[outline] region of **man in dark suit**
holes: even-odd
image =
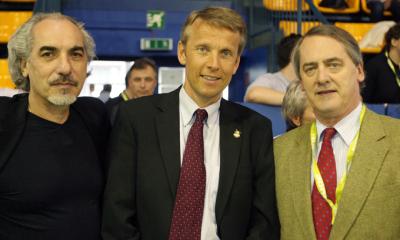
[[[69,17],[58,13],[36,14],[13,35],[8,44],[8,59],[10,72],[16,87],[30,91],[26,94],[18,94],[12,98],[0,97],[0,239],[19,240],[41,239],[46,240],[56,239],[65,240],[75,239],[96,240],[100,239],[101,196],[103,191],[104,180],[102,156],[107,140],[109,121],[103,104],[98,100],[90,98],[77,99],[87,75],[87,64],[94,56],[94,41],[80,23]]]
[[[140,97],[153,95],[158,82],[157,77],[157,68],[156,64],[154,60],[149,58],[140,58],[135,60],[133,64],[126,74],[125,78],[125,82],[126,88],[120,95],[114,98],[109,99],[106,103],[106,107],[112,124],[114,124],[117,111],[120,103],[131,99],[135,99]]]
[[[246,28],[242,18],[231,9],[217,7],[192,12],[184,25],[178,47],[178,56],[180,63],[186,66],[186,77],[184,85],[171,93],[145,97],[121,104],[113,132],[109,152],[110,164],[105,192],[102,233],[103,239],[230,239],[279,239],[279,221],[277,217],[274,182],[274,171],[271,124],[269,120],[246,108],[221,98],[222,92],[239,66],[240,56],[245,45]],[[192,134],[199,125],[202,133]],[[196,144],[202,145],[196,150],[192,150]],[[197,120],[207,115],[206,120]],[[192,141],[194,135],[199,138]]]

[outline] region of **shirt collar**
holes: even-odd
[[[183,126],[187,126],[191,121],[196,110],[200,108],[186,92],[183,86],[180,90],[179,95],[179,104],[180,110],[182,117],[183,122]],[[209,124],[213,124],[217,122],[218,120],[219,109],[221,101],[221,98],[219,98],[218,101],[204,108],[207,112],[208,116],[206,120],[205,121],[205,125],[208,126]]]
[[[357,107],[344,118],[337,123],[334,127],[336,130],[339,136],[343,139],[347,146],[348,146],[352,143],[351,142],[357,133],[359,129],[361,124],[360,121],[360,116],[362,108],[362,103],[360,102]],[[323,131],[328,127],[324,125],[320,122],[321,121],[316,120],[317,132],[319,139],[318,141],[322,141],[322,137],[321,135]]]

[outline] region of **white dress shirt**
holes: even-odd
[[[217,235],[217,227],[215,213],[215,206],[218,188],[220,165],[220,144],[219,109],[221,100],[220,98],[217,102],[203,109],[207,110],[208,116],[203,127],[204,149],[204,157],[206,173],[206,184],[204,208],[201,233],[201,240],[214,240],[219,239]],[[179,95],[180,129],[180,153],[181,165],[183,160],[183,155],[185,148],[188,135],[191,128],[195,120],[194,112],[199,108],[195,102],[189,97],[183,87],[181,87]]]
[[[337,183],[338,185],[345,171],[349,172],[350,166],[346,166],[347,156],[348,151],[350,145],[360,128],[361,124],[360,120],[360,116],[362,108],[362,103],[360,102],[358,106],[349,114],[344,118],[337,123],[334,127],[337,132],[334,136],[331,141],[334,154],[335,158],[337,177]],[[318,141],[318,146],[317,150],[318,154],[313,153],[314,158],[319,155],[321,149],[323,137],[322,134],[327,127],[317,120],[316,122]],[[311,184],[314,185],[313,172],[311,167]]]

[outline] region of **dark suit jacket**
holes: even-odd
[[[7,97],[0,97],[0,171],[11,155],[18,143],[23,133],[25,127],[28,105],[28,94],[17,94],[11,98]],[[104,104],[100,101],[94,98],[86,97],[81,97],[70,107],[77,111],[87,127],[96,147],[100,160],[104,162],[105,151],[104,150],[108,140],[109,123],[105,109]]]
[[[171,93],[146,97],[122,103],[117,117],[110,144],[110,163],[104,201],[102,236],[105,240],[114,239],[146,239],[159,240],[168,239],[169,231],[180,172],[179,95],[179,89]],[[220,177],[216,203],[216,213],[217,233],[220,239],[234,240],[239,239],[279,239],[279,221],[277,216],[274,181],[274,168],[271,125],[269,120],[246,108],[222,99],[220,110]],[[236,129],[242,133],[238,139],[232,135]]]
[[[120,93],[120,95],[114,98],[110,98],[105,104],[106,106],[107,112],[109,116],[111,124],[114,125],[115,120],[117,111],[118,111],[119,104],[124,101]]]

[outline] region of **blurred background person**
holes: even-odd
[[[392,12],[393,20],[397,22],[400,21],[400,4],[399,0],[366,0],[367,2],[367,7],[371,10],[371,14],[370,15],[371,21],[375,22],[382,21],[384,17],[384,11],[388,11]]]
[[[109,100],[111,91],[112,89],[112,85],[110,84],[104,84],[102,91],[100,93],[99,97],[98,97],[101,101],[105,103],[106,102]]]
[[[304,124],[309,123],[315,120],[315,116],[312,108],[309,103],[306,95],[301,85],[300,81],[292,81],[289,85],[283,99],[282,108],[282,113],[287,125],[287,131],[289,131]]]
[[[280,71],[273,73],[267,73],[260,76],[253,82],[249,86],[245,94],[244,101],[250,102],[273,105],[281,105],[285,93],[288,86],[290,82],[296,80],[296,76],[292,65],[290,59],[292,50],[300,38],[301,40],[301,34],[291,34],[285,37],[279,42],[277,51],[278,57],[278,63]]]
[[[363,101],[367,103],[400,103],[400,72],[399,68],[400,58],[400,24],[396,24],[390,28],[385,35],[385,46],[381,53],[370,60],[368,62],[365,66],[366,76],[365,83],[365,87],[362,91]]]
[[[91,83],[90,85],[89,83],[89,95],[93,97],[95,97],[95,93],[94,95],[95,89],[95,84]]]
[[[153,95],[158,82],[157,66],[154,60],[147,58],[141,58],[134,61],[134,63],[131,67],[126,74],[125,78],[125,82],[126,88],[118,97],[109,99],[106,103],[107,110],[109,114],[112,123],[114,123],[116,114],[118,107],[119,103],[126,101],[130,99],[135,99],[139,97]]]

